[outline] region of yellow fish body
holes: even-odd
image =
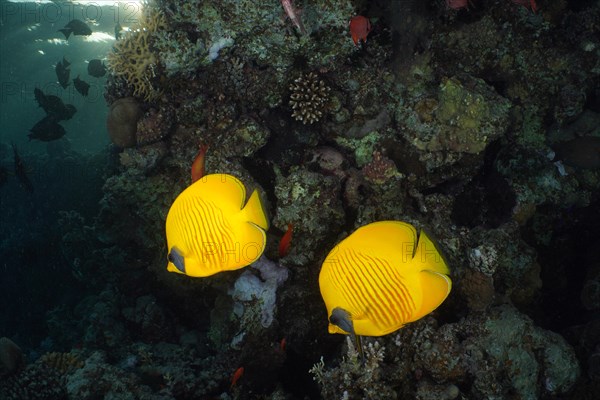
[[[436,309],[447,297],[451,289],[450,271],[443,258],[433,243],[423,231],[417,237],[417,231],[412,225],[398,221],[382,221],[369,224],[358,229],[335,247],[329,254],[323,263],[319,278],[320,289],[327,309],[329,320],[329,332],[366,336],[382,336],[397,330],[405,324],[419,319]]]
[[[235,177],[225,174],[211,174],[201,178],[184,190],[173,202],[166,218],[166,233],[168,249],[168,270],[194,277],[206,277],[222,271],[239,269],[252,263],[260,257],[265,248],[268,223],[258,192],[254,191],[246,204],[246,190],[244,184]]]

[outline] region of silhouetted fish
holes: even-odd
[[[70,70],[68,68],[70,64],[63,56],[63,58],[62,62],[60,61],[56,64],[55,71],[59,82],[62,87],[66,89],[69,84]]]
[[[94,59],[89,61],[87,71],[88,69],[88,74],[94,77],[99,77],[97,78],[104,76],[106,73],[106,68],[102,61],[98,59]]]
[[[88,93],[90,85],[86,82],[80,79],[78,74],[78,76],[73,81],[75,88],[81,95],[86,96],[88,95]]]
[[[71,34],[75,35],[79,35],[88,36],[92,34],[92,31],[87,24],[82,21],[78,19],[73,19],[62,29],[58,30],[64,34],[66,39],[68,40]]]
[[[58,122],[54,117],[50,116],[46,116],[41,120],[36,123],[30,130],[31,133],[28,136],[30,140],[35,139],[42,141],[50,141],[58,139],[65,135],[66,131]]]
[[[20,156],[19,155],[15,144],[11,143],[13,149],[14,157],[14,163],[15,175],[25,189],[26,190],[31,193],[33,192],[33,186],[27,175],[25,166]]]
[[[121,25],[117,22],[114,29],[115,39],[118,40],[121,38],[121,32],[123,29]]]
[[[77,110],[73,105],[69,104],[65,105],[59,97],[51,95],[45,95],[41,89],[35,88],[34,93],[35,98],[39,106],[43,108],[47,115],[54,117],[58,121],[71,119]]]

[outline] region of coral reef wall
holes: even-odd
[[[596,2],[538,1],[535,13],[529,2],[481,0],[458,10],[451,1],[407,2],[330,0],[292,1],[291,17],[279,1],[211,1],[157,0],[146,3],[138,25],[116,42],[109,59],[111,73],[104,96],[110,105],[133,97],[140,111],[128,126],[128,142],[113,160],[115,171],[104,181],[100,212],[94,218],[64,214],[64,252],[76,275],[91,293],[73,309],[56,309],[47,316],[51,338],[69,352],[78,342],[77,371],[59,371],[58,377],[69,398],[94,399],[91,388],[106,397],[125,392],[129,398],[174,399],[204,398],[243,399],[305,398],[344,399],[579,399],[600,397],[599,277],[597,255],[600,220],[600,170],[592,157],[599,149],[600,127],[600,8]],[[328,317],[317,286],[320,266],[330,249],[358,227],[378,220],[403,220],[429,232],[438,242],[450,265],[453,290],[444,304],[432,314],[389,335],[364,340],[364,365],[352,341],[327,332]],[[190,184],[190,168],[200,145],[209,145],[205,158],[207,173],[230,173],[245,183],[248,192],[260,190],[271,222],[264,256],[251,267],[199,279],[166,272],[165,217],[175,197]],[[356,13],[369,17],[372,25],[366,43],[353,44],[347,22]],[[290,223],[294,227],[289,254],[280,254],[277,244]],[[20,372],[24,383],[42,361]]]

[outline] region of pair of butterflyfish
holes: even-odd
[[[434,243],[422,230],[419,235],[412,225],[398,221],[379,221],[359,228],[333,248],[324,261],[319,276],[319,285],[329,318],[329,332],[352,335],[360,346],[360,336],[381,336],[396,331],[404,325],[419,319],[436,309],[447,297],[451,289],[450,270]],[[224,271],[236,270],[251,264],[261,256],[266,246],[266,232],[269,224],[259,193],[255,190],[246,201],[246,186],[238,179],[228,174],[210,174],[194,182],[175,199],[167,215],[166,230],[168,249],[168,270],[194,277],[206,277]]]

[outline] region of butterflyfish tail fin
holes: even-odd
[[[251,264],[260,258],[266,246],[266,232],[260,227],[251,222],[249,222],[242,225],[239,231],[238,242],[242,245],[240,249],[240,262],[237,264],[235,269]]]
[[[421,306],[417,309],[408,322],[416,321],[434,310],[446,299],[450,292],[452,285],[450,277],[449,278],[450,270],[442,254],[439,249],[429,237],[425,231],[421,230],[418,241],[417,247],[414,253],[412,265],[418,272],[422,295]]]
[[[425,231],[421,230],[418,240],[418,244],[413,256],[413,265],[420,271],[428,270],[434,272],[445,275],[450,275],[450,270],[440,250],[436,245],[429,237]]]
[[[243,210],[246,216],[246,221],[251,223],[267,231],[269,224],[258,190],[254,190],[245,206]]]
[[[420,272],[419,276],[423,292],[421,308],[414,313],[408,322],[413,322],[421,318],[435,310],[447,297],[451,291],[452,283],[448,276],[434,271],[427,270]]]

